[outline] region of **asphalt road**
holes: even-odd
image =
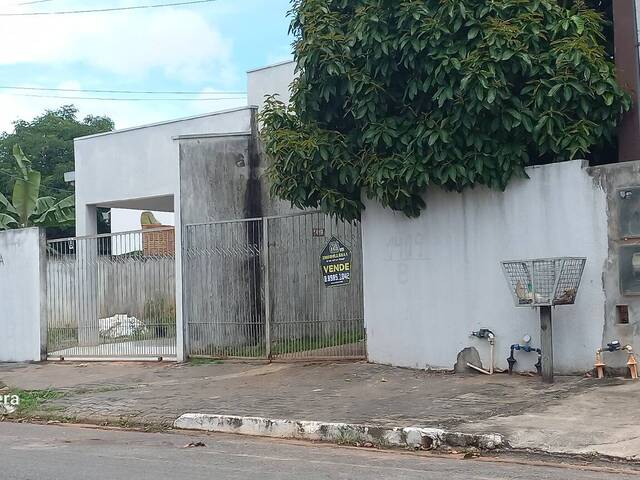
[[[480,479],[571,479],[638,478],[639,472],[617,466],[578,466],[532,463],[526,460],[505,458],[474,460],[399,452],[389,452],[222,435],[205,436],[176,433],[143,433],[65,426],[0,423],[0,480],[33,480],[45,478],[54,480],[121,479],[151,480],[172,479],[206,480],[287,479],[303,480],[348,479],[439,479],[457,480]],[[204,447],[184,448],[191,442],[204,442]]]

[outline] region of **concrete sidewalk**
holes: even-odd
[[[415,426],[444,429],[467,433],[503,434],[512,447],[541,451],[580,454],[596,453],[640,460],[640,414],[635,406],[640,384],[622,380],[600,381],[575,377],[560,377],[554,385],[546,386],[537,378],[499,374],[491,377],[476,375],[466,376],[401,369],[364,363],[250,365],[235,363],[195,365],[155,364],[99,364],[48,363],[36,365],[0,365],[0,382],[11,388],[30,390],[54,389],[64,393],[41,404],[28,414],[98,423],[106,422],[125,425],[171,426],[178,417],[186,413],[197,413],[374,425],[382,427]]]

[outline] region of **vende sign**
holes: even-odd
[[[352,263],[352,255],[350,250],[336,237],[333,236],[321,254],[321,259],[320,263],[324,282],[326,287],[343,286],[350,284]]]

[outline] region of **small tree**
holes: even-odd
[[[316,208],[349,220],[360,218],[364,195],[413,218],[424,208],[423,194],[432,186],[458,191],[478,185],[503,190],[514,176],[524,176],[526,165],[582,158],[594,148],[611,142],[621,114],[630,108],[630,97],[616,84],[613,65],[606,53],[602,16],[578,0],[560,5],[554,0],[295,0],[291,11],[298,76],[292,87],[292,102],[289,107],[270,97],[262,116],[262,135],[272,162],[269,172],[273,194],[300,208]]]
[[[56,202],[55,197],[40,197],[40,191],[41,173],[32,169],[31,162],[24,154],[19,146],[15,145],[12,152],[17,165],[17,174],[13,188],[13,193],[11,202],[0,192],[0,230],[15,228],[23,228],[31,226],[58,227],[72,226],[75,219],[75,204],[73,195]]]

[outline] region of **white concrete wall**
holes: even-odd
[[[36,228],[0,232],[0,362],[40,361],[45,341],[46,329],[41,321],[46,291],[45,261],[42,257],[44,238],[44,233]]]
[[[520,341],[524,334],[530,334],[536,347],[540,345],[538,314],[536,310],[515,307],[499,262],[511,259],[565,256],[585,256],[588,260],[576,305],[554,308],[554,353],[556,371],[567,373],[592,369],[595,349],[602,343],[605,296],[603,291],[602,274],[608,252],[606,195],[587,172],[582,162],[575,161],[527,169],[531,180],[515,180],[504,193],[478,188],[461,194],[433,189],[426,197],[427,208],[418,219],[410,219],[369,202],[363,217],[363,234],[365,289],[365,317],[368,334],[369,359],[374,362],[420,368],[452,368],[460,351],[469,345],[478,348],[485,366],[489,361],[487,342],[468,337],[471,331],[483,327],[491,328],[497,336],[496,357],[498,366],[506,369],[509,345]],[[533,370],[536,354],[517,354],[519,368]]]
[[[251,106],[256,106],[260,109],[264,103],[265,96],[276,94],[279,96],[279,100],[288,103],[290,99],[290,94],[289,87],[295,77],[296,62],[291,61],[253,70],[248,72],[248,104]]]
[[[246,108],[118,131],[75,139],[76,202],[78,207],[77,229],[79,235],[92,233],[86,228],[85,205],[105,205],[115,202],[132,201],[145,198],[177,196],[179,186],[178,147],[173,138],[180,135],[211,133],[242,132],[250,131],[250,110]]]

